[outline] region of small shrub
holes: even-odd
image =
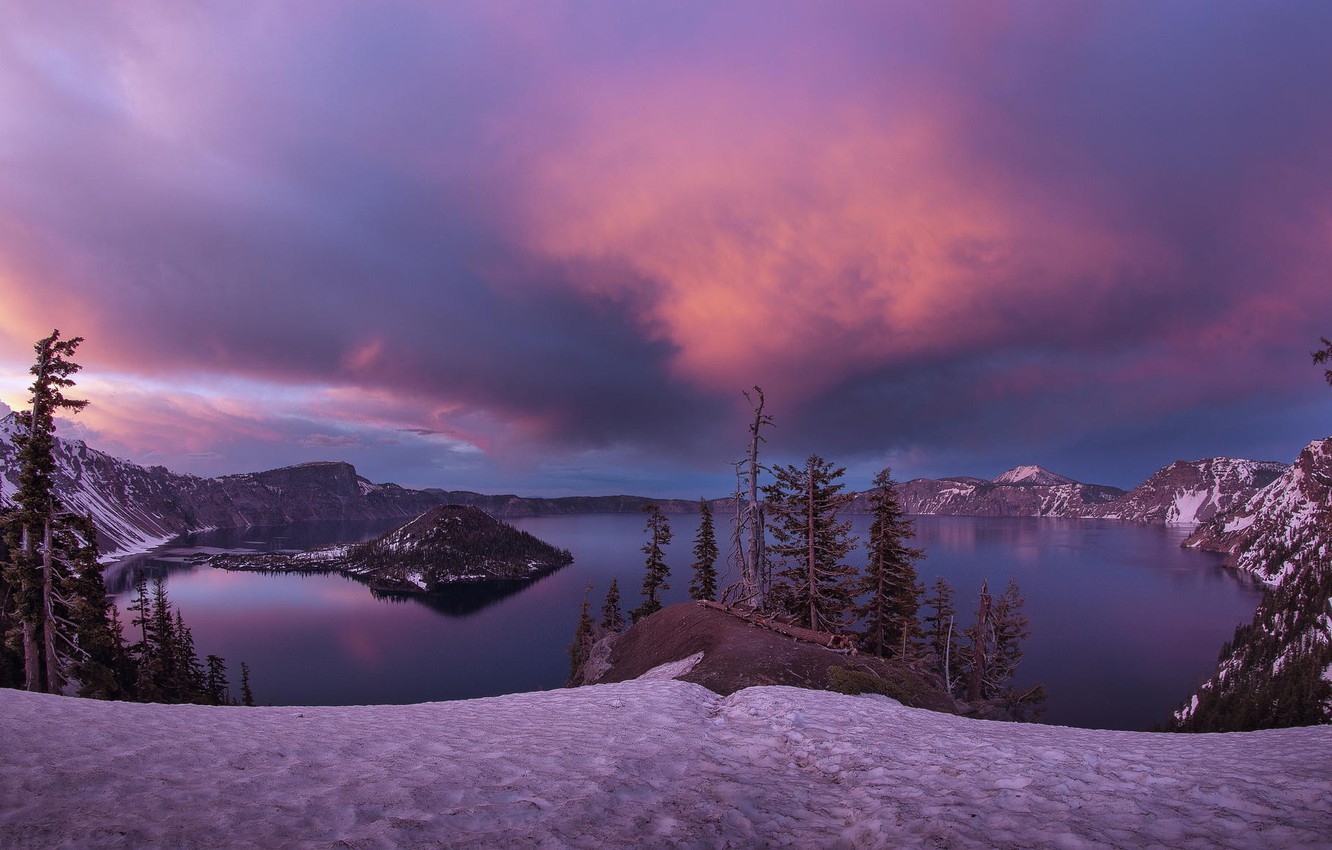
[[[876,694],[887,696],[908,705],[912,704],[909,695],[895,683],[874,674],[865,671],[847,667],[831,667],[829,671],[829,690],[847,695]]]

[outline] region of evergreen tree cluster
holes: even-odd
[[[957,622],[955,592],[942,577],[936,580],[924,619],[919,618],[924,588],[918,581],[915,565],[926,553],[909,545],[915,530],[900,501],[889,468],[877,473],[866,496],[871,520],[864,567],[859,569],[842,561],[859,544],[839,515],[852,499],[842,492],[844,470],[813,454],[802,467],[790,466],[775,468],[773,483],[764,488],[769,527],[775,542],[767,550],[783,564],[768,599],[769,607],[792,616],[799,625],[815,630],[837,632],[854,628],[862,652],[924,664],[939,675],[951,695],[974,702],[1003,703],[1008,717],[1030,718],[1045,695],[1039,686],[1021,694],[1009,686],[1022,657],[1022,641],[1029,636],[1028,620],[1022,612],[1024,600],[1013,579],[996,601],[983,583],[975,621],[965,626]]]
[[[139,701],[161,703],[186,703],[220,705],[233,705],[223,657],[211,654],[201,661],[196,651],[192,634],[179,611],[172,606],[161,578],[155,579],[150,586],[146,578],[140,573],[136,578],[134,598],[128,609],[134,614],[130,623],[134,642],[127,647],[126,675],[133,684],[125,690]]]
[[[66,509],[54,491],[55,416],[61,411],[80,411],[88,402],[65,397],[80,366],[72,360],[82,338],[63,339],[57,330],[37,343],[29,410],[17,414],[17,488],[10,508],[0,512],[0,686],[102,699],[216,703],[229,702],[223,660],[211,655],[204,666],[196,656],[193,640],[178,611],[172,609],[159,582],[150,598],[144,587],[135,603],[135,625],[140,628],[140,642],[127,648],[116,607],[108,600],[98,560],[93,520]]]
[[[1197,703],[1176,713],[1169,726],[1172,731],[1197,732],[1225,732],[1332,723],[1332,683],[1324,675],[1332,666],[1332,641],[1326,625],[1332,615],[1332,561],[1325,557],[1304,559],[1296,573],[1265,593],[1251,622],[1237,627],[1232,639],[1221,648],[1218,671],[1197,691]]]
[[[1022,642],[1030,633],[1019,588],[1013,579],[996,601],[983,584],[976,619],[965,624],[958,622],[954,590],[942,577],[936,580],[921,619],[923,587],[918,581],[915,565],[926,553],[909,545],[916,531],[903,507],[889,469],[880,471],[866,494],[871,520],[864,567],[859,569],[844,560],[859,544],[840,515],[854,497],[843,492],[843,470],[814,454],[803,465],[775,468],[773,483],[763,488],[768,531],[774,541],[762,549],[781,564],[766,596],[767,611],[785,615],[801,626],[825,632],[854,632],[861,651],[919,665],[939,675],[950,695],[1004,706],[1007,716],[1024,719],[1032,717],[1045,692],[1039,687],[1017,694],[1009,685],[1022,657]],[[633,624],[661,609],[660,592],[668,587],[670,572],[662,549],[673,537],[669,522],[656,505],[648,505],[642,603],[628,615]],[[592,616],[588,585],[570,649],[571,681],[577,681],[598,639],[625,629],[618,583],[612,580],[598,621]],[[710,504],[700,499],[700,522],[694,545],[690,596],[696,600],[716,600],[718,578],[715,565],[719,555]]]

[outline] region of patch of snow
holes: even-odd
[[[399,706],[245,708],[107,703],[0,690],[0,740],[24,742],[0,748],[0,847],[424,847],[951,847],[1091,847],[1326,848],[1332,831],[1332,726],[1194,736],[1100,731],[970,720],[903,707],[887,700],[778,687],[749,688],[725,698],[678,680],[636,682],[454,702]]]
[[[1198,516],[1200,510],[1211,501],[1212,493],[1209,489],[1201,490],[1186,490],[1176,495],[1171,505],[1167,508],[1166,519],[1166,524],[1197,524],[1201,521]]]
[[[689,672],[701,662],[704,656],[704,652],[698,652],[686,658],[660,665],[638,676],[636,680],[668,680],[675,679]]]

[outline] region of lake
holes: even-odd
[[[227,658],[234,686],[239,683],[239,662],[247,661],[258,702],[277,705],[404,703],[467,698],[560,687],[568,674],[567,646],[572,639],[580,601],[589,582],[594,613],[598,612],[611,578],[619,579],[625,611],[637,605],[642,575],[643,516],[618,514],[527,518],[512,523],[575,555],[575,564],[517,590],[506,587],[463,588],[428,599],[376,597],[366,586],[340,576],[236,573],[190,564],[185,557],[199,551],[300,549],[327,543],[369,539],[398,522],[309,523],[281,528],[194,533],[152,553],[122,560],[108,568],[107,579],[128,629],[129,587],[134,570],[165,577],[167,590],[192,630],[200,656],[212,653]],[[1044,683],[1049,693],[1045,722],[1094,728],[1145,729],[1159,722],[1211,672],[1222,644],[1239,623],[1249,621],[1263,591],[1259,584],[1222,568],[1220,556],[1180,549],[1185,530],[1102,521],[1019,518],[916,517],[917,545],[928,551],[917,572],[927,588],[941,574],[955,587],[960,622],[973,618],[981,581],[987,578],[996,597],[1012,575],[1023,589],[1032,629],[1017,684]],[[696,515],[669,517],[676,536],[666,552],[674,573],[666,603],[686,600]],[[865,540],[868,517],[854,517],[854,531]],[[730,532],[724,518],[718,518],[719,538]]]

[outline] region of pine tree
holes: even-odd
[[[149,671],[161,701],[168,703],[182,702],[184,692],[182,671],[180,667],[181,656],[171,603],[166,592],[164,578],[158,577],[152,582],[151,607],[152,631],[156,641],[152,655],[153,663]]]
[[[181,702],[206,702],[205,679],[205,671],[196,653],[192,633],[185,624],[181,612],[176,608],[174,619],[174,648],[176,652],[175,668],[177,672],[179,697]]]
[[[891,653],[907,657],[913,654],[922,587],[918,584],[914,562],[925,556],[923,550],[909,547],[906,542],[915,536],[913,524],[907,517],[898,499],[890,470],[885,468],[874,479],[869,501],[872,520],[869,536],[866,568],[855,591],[866,600],[856,610],[856,616],[863,621],[862,648],[881,657]]]
[[[68,649],[74,661],[69,671],[72,679],[78,683],[77,695],[90,698],[121,699],[130,694],[133,684],[132,662],[125,647],[123,633],[115,606],[108,599],[98,559],[94,528],[90,520],[80,517],[73,521],[71,531],[65,538],[70,563],[77,566],[77,572],[68,583],[69,594],[61,599],[64,616],[71,627],[73,639]]]
[[[961,673],[960,654],[958,650],[958,633],[955,622],[957,612],[954,606],[955,591],[943,577],[937,577],[930,595],[924,602],[931,612],[924,619],[924,636],[927,648],[935,657],[937,664],[936,671],[945,679],[945,687],[952,695]]]
[[[152,601],[148,591],[148,581],[145,573],[139,572],[135,576],[135,595],[129,607],[131,614],[131,628],[137,629],[137,640],[129,648],[135,664],[135,676],[134,691],[136,699],[143,702],[161,702],[161,694],[157,685],[157,639],[154,624]]]
[[[255,703],[250,683],[250,670],[248,664],[242,661],[240,665],[241,669],[241,705],[249,707],[253,707]]]
[[[994,694],[1002,693],[1008,688],[1023,657],[1022,642],[1030,635],[1028,618],[1023,612],[1025,601],[1014,578],[1010,578],[1005,591],[994,606],[992,621],[992,655],[989,665],[989,687]]]
[[[700,523],[693,550],[693,578],[690,584],[691,599],[712,601],[716,599],[718,578],[715,564],[719,554],[711,509],[706,499],[700,498]]]
[[[582,600],[579,618],[577,624],[574,638],[568,649],[570,660],[570,683],[577,684],[581,672],[589,656],[595,637],[595,624],[590,612],[590,605],[588,597],[593,585],[589,584]]]
[[[1332,340],[1323,336],[1320,340],[1324,347],[1312,353],[1312,357],[1314,365],[1321,365],[1327,363],[1332,363]],[[1328,384],[1332,386],[1332,368],[1325,370],[1325,378]]]
[[[207,670],[205,676],[204,694],[207,703],[215,705],[231,705],[231,700],[226,672],[225,660],[219,656],[211,654],[206,657]]]
[[[17,414],[20,431],[13,440],[17,453],[17,488],[11,497],[15,508],[7,514],[5,534],[8,552],[0,595],[12,609],[5,619],[17,625],[25,689],[36,691],[62,693],[70,660],[62,649],[74,642],[66,624],[58,622],[58,597],[74,571],[55,548],[70,518],[53,492],[55,416],[62,410],[77,412],[87,405],[86,401],[66,398],[64,392],[75,383],[70,377],[81,368],[71,359],[83,338],[61,339],[58,330],[35,344],[36,362],[29,371],[35,377],[30,389],[31,409]]]
[[[776,543],[768,548],[771,554],[782,559],[786,566],[778,575],[780,585],[772,597],[810,629],[830,631],[845,625],[851,611],[854,569],[840,562],[856,545],[850,534],[850,522],[838,522],[838,512],[850,501],[850,497],[842,493],[844,468],[836,468],[816,455],[810,455],[804,467],[787,466],[774,469],[775,482],[766,488],[770,530]]]
[[[1022,641],[1029,636],[1028,619],[1023,612],[1025,601],[1015,580],[1011,578],[1003,594],[996,601],[989,592],[988,583],[983,581],[976,625],[964,630],[969,643],[966,664],[968,680],[967,699],[971,701],[1007,698],[1011,701],[1018,699],[1011,691],[1011,681],[1023,656]],[[1038,687],[1024,697],[1022,701],[1029,702],[1043,697],[1043,690]]]
[[[656,504],[648,504],[643,509],[648,516],[645,528],[649,536],[648,542],[641,549],[647,557],[645,564],[645,574],[642,586],[642,603],[630,613],[631,621],[635,623],[661,609],[660,592],[669,588],[670,569],[665,560],[663,549],[672,539],[672,530],[667,519]]]
[[[612,578],[602,609],[601,627],[608,632],[615,633],[623,631],[625,627],[625,620],[620,604],[620,592],[617,579]]]

